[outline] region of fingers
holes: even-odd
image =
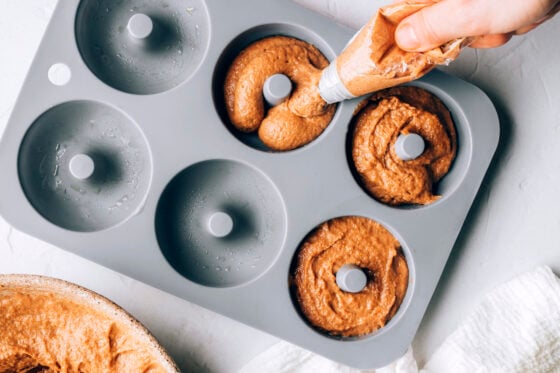
[[[537,27],[540,23],[536,23],[534,24],[533,24],[519,28],[520,29],[515,30],[514,34],[517,35],[522,35],[527,33],[530,31],[531,31]]]
[[[492,48],[500,46],[506,43],[511,39],[512,35],[511,33],[507,34],[496,34],[480,36],[475,38],[473,42],[469,44],[470,47],[475,48]]]
[[[506,42],[516,30],[520,33],[529,31],[558,11],[560,2],[547,0],[534,1],[530,0],[441,0],[409,16],[398,25],[396,32],[396,41],[400,48],[411,51],[426,51],[456,38],[473,36],[477,37],[472,46],[486,48],[501,45]]]
[[[399,24],[396,31],[396,40],[398,45],[403,49],[413,51],[423,51],[431,49],[448,41],[463,36],[472,36],[465,34],[465,27],[472,28],[472,26],[463,21],[467,18],[472,18],[470,7],[466,7],[467,14],[461,14],[458,10],[458,0],[444,0],[421,10],[408,17]]]
[[[534,29],[543,23],[554,17],[560,10],[560,0],[551,10],[551,11],[542,18],[536,21],[536,22],[529,25],[518,28],[514,33],[516,35],[521,35],[526,33]]]

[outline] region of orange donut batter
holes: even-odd
[[[264,144],[273,150],[284,151],[295,149],[312,141],[322,133],[334,116],[335,106],[326,104],[319,94],[318,87],[322,69],[328,65],[328,61],[317,48],[310,44],[294,38],[281,36],[273,36],[258,41],[247,47],[233,62],[225,79],[224,93],[227,112],[232,123],[238,130],[245,132],[257,131]],[[275,74],[283,74],[290,78],[295,87],[290,97],[282,103],[267,110],[263,98],[263,87],[266,79]]]
[[[398,241],[393,235],[375,221],[361,217],[342,217],[324,223],[315,230],[306,240],[299,251],[292,283],[298,303],[302,312],[312,325],[333,335],[347,337],[365,335],[383,327],[396,313],[406,293],[408,281],[408,267]],[[368,278],[366,286],[360,293],[348,293],[340,289],[336,282],[336,273],[345,264],[354,264],[365,270]]]
[[[106,306],[110,302],[98,300],[97,296],[84,295],[85,290],[76,286],[62,285],[62,281],[50,279],[48,283],[56,285],[53,288],[32,283],[28,284],[7,282],[0,275],[0,372],[142,372],[149,373],[177,371],[171,363],[163,358],[150,340],[124,312],[117,312]]]
[[[355,117],[355,126],[352,149],[353,162],[365,188],[378,200],[391,205],[410,204],[430,204],[440,197],[433,194],[433,187],[448,171],[455,157],[456,151],[456,131],[450,113],[441,101],[430,93],[422,89],[413,87],[396,87],[377,92],[369,99]],[[423,154],[414,160],[404,161],[399,158],[393,148],[399,134],[416,133],[424,139],[426,146]]]

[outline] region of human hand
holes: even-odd
[[[398,26],[396,32],[396,41],[400,48],[410,51],[425,51],[443,44],[451,40],[462,37],[474,37],[470,46],[476,48],[491,48],[505,44],[512,36],[526,33],[552,17],[560,10],[560,0],[414,0],[414,2],[434,3],[406,18]],[[394,2],[405,2],[408,0],[397,0]]]

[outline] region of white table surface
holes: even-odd
[[[446,70],[482,88],[494,102],[501,115],[502,137],[499,149],[448,263],[413,344],[417,358],[422,364],[489,289],[517,274],[543,264],[549,264],[556,273],[560,273],[560,252],[558,242],[560,230],[560,97],[560,15],[528,35],[516,38],[502,48],[482,51],[467,50]],[[0,218],[0,273],[34,273],[66,279],[94,290],[120,304],[148,327],[169,351],[183,370],[202,372],[234,372],[261,351],[276,342],[275,338],[136,281],[17,231]],[[23,81],[57,0],[0,0],[0,134],[3,132]],[[304,0],[319,3],[326,0]]]

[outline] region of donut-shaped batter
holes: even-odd
[[[457,144],[455,127],[450,113],[443,103],[436,97],[427,91],[417,87],[396,87],[377,92],[368,99],[355,117],[355,127],[353,135],[352,156],[354,164],[364,186],[375,199],[390,205],[413,204],[430,204],[440,197],[433,194],[434,185],[448,172],[455,157]],[[395,144],[399,136],[413,133],[422,137],[425,143],[425,150],[418,158],[410,160],[401,160],[395,150]]]
[[[224,94],[227,113],[234,127],[243,132],[257,132],[262,142],[272,150],[283,151],[295,149],[311,142],[321,134],[331,121],[335,111],[335,106],[326,104],[319,94],[318,86],[322,69],[328,66],[328,61],[315,46],[298,39],[282,36],[273,36],[255,42],[241,52],[232,63],[226,77],[224,88]],[[263,87],[267,78],[276,74],[284,74],[293,82],[294,88],[289,98],[278,105],[267,110],[263,97]]]
[[[408,281],[408,267],[399,242],[392,234],[375,221],[362,217],[342,217],[325,222],[309,235],[300,249],[292,278],[292,286],[302,313],[312,325],[334,336],[351,337],[365,335],[383,327],[396,313],[406,293]],[[354,264],[366,272],[367,280],[365,288],[358,293],[345,292],[338,287],[336,280],[336,273],[343,265]]]

